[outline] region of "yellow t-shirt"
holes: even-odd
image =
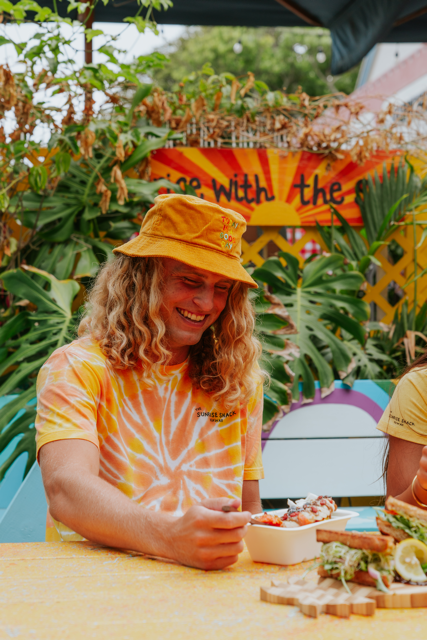
[[[227,412],[206,393],[193,387],[188,372],[188,361],[175,366],[163,367],[162,376],[154,376],[154,387],[142,383],[137,368],[119,371],[111,366],[97,343],[88,337],[84,337],[54,352],[42,368],[37,381],[38,400],[36,426],[37,455],[43,444],[62,439],[85,439],[96,445],[100,453],[100,477],[146,508],[181,515],[192,505],[208,498],[219,497],[241,497],[243,480],[263,479],[261,449],[262,405],[263,392],[261,382],[248,404]],[[80,536],[52,518],[48,512],[46,540],[82,540]]]
[[[380,430],[397,438],[420,444],[427,445],[427,368],[419,368],[411,371],[402,378],[397,385],[390,402],[381,419],[377,427]]]

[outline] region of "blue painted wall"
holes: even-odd
[[[0,484],[0,510],[6,509],[9,505],[19,488],[22,482],[28,457],[28,453],[23,453],[13,464],[6,474],[4,479]],[[4,463],[9,456],[14,450],[22,436],[18,435],[12,441],[0,454],[0,465]],[[16,394],[8,396],[0,397],[0,412],[5,405],[14,398],[16,398]],[[21,410],[10,424],[25,412]]]

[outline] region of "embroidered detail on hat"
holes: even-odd
[[[237,229],[239,224],[239,223],[232,220],[225,216],[222,216],[223,226],[224,224],[224,230],[228,228],[233,229],[233,228]]]
[[[231,250],[235,242],[235,238],[230,232],[234,229],[238,228],[239,223],[232,220],[225,216],[222,216],[223,226],[223,231],[218,235],[222,241],[220,244],[223,249]]]

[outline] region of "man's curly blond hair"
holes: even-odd
[[[120,254],[103,266],[89,294],[84,315],[79,327],[79,336],[88,334],[99,343],[101,349],[113,367],[121,369],[131,368],[139,364],[142,368],[142,379],[149,385],[153,383],[152,373],[160,374],[159,366],[168,364],[171,354],[167,347],[166,327],[161,315],[162,291],[165,285],[163,262],[161,258],[134,258]],[[226,408],[232,408],[239,402],[245,406],[264,376],[257,363],[262,351],[260,343],[254,335],[255,323],[255,313],[248,295],[248,286],[236,280],[231,287],[225,307],[216,322],[206,330],[198,344],[190,347],[190,359],[189,374],[193,384],[210,394]]]

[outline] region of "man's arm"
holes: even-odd
[[[222,505],[231,503],[237,509],[240,505],[240,500],[219,499],[207,500],[190,508],[183,517],[178,517],[165,513],[152,511],[139,506],[117,489],[99,477],[99,452],[95,445],[82,439],[52,441],[41,448],[39,456],[44,485],[52,517],[61,522],[89,540],[110,546],[134,550],[153,555],[174,559],[183,564],[205,569],[220,569],[234,563],[243,548],[243,540],[251,514],[247,511],[226,513],[221,512]]]
[[[412,482],[415,475],[417,475],[417,479],[415,483],[415,492],[418,499],[427,505],[427,447],[423,447],[423,445],[403,440],[393,436],[389,436],[389,459],[387,475],[387,494],[412,505],[419,506],[412,496]]]
[[[242,511],[248,511],[254,514],[262,512],[262,507],[260,498],[259,487],[259,480],[244,480],[242,490]]]

